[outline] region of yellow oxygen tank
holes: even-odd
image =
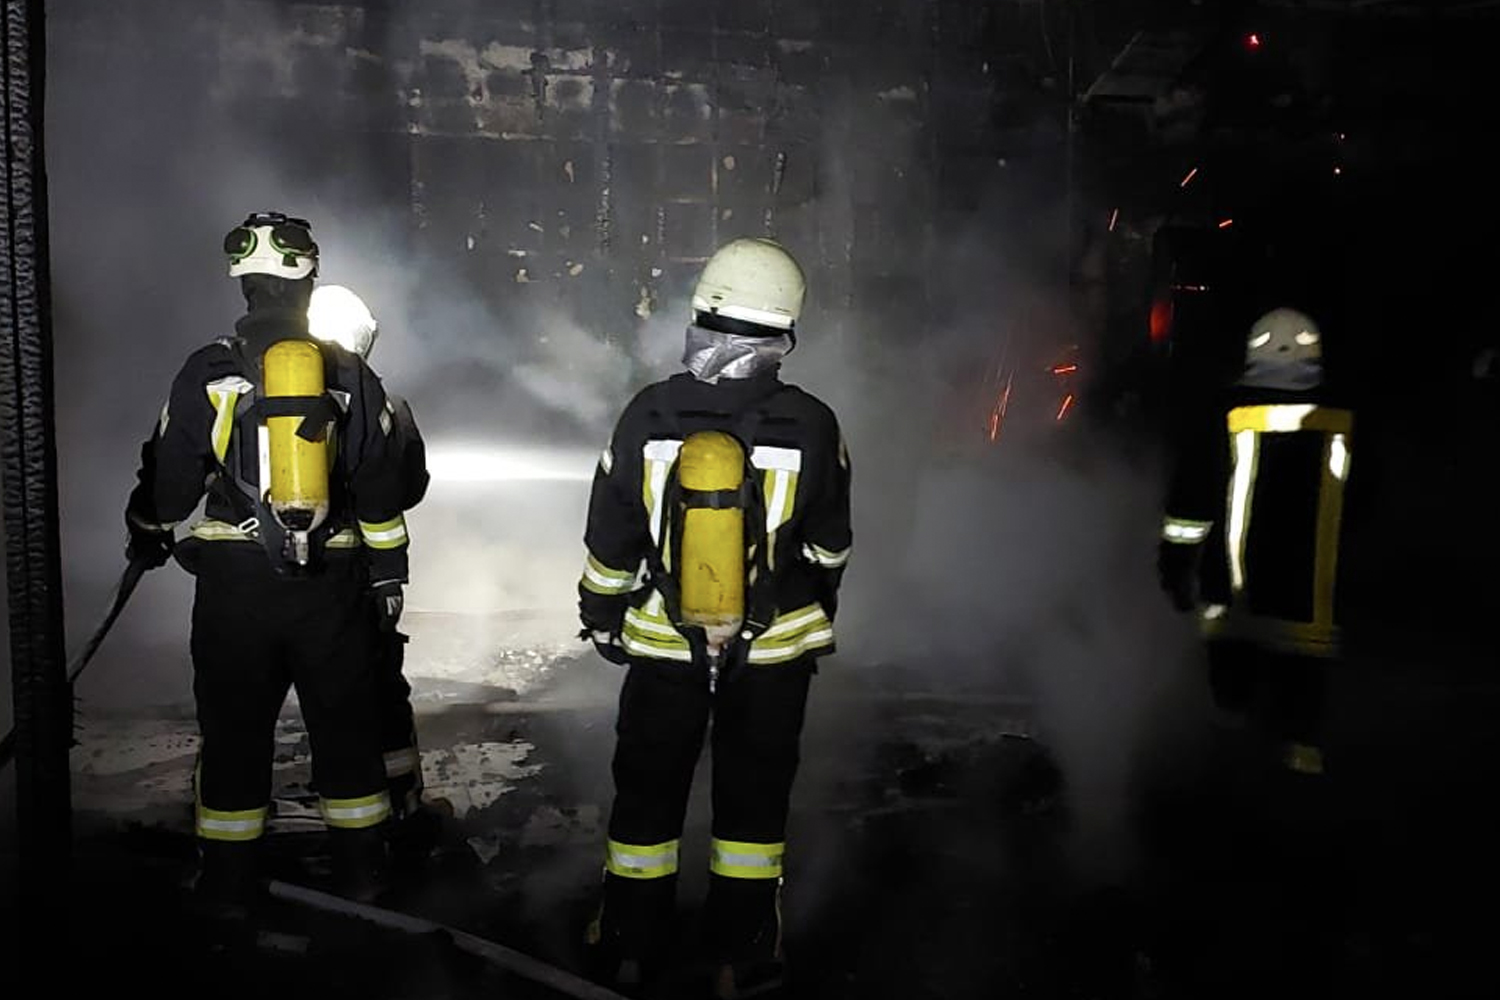
[[[703,627],[711,647],[717,649],[737,633],[745,617],[745,567],[744,510],[737,502],[720,506],[701,506],[689,498],[683,513],[681,551],[678,556],[681,614],[684,622]],[[744,480],[745,458],[741,444],[731,435],[717,431],[703,431],[690,435],[682,446],[678,462],[678,479],[683,490],[708,493],[738,492]]]
[[[329,514],[329,443],[326,431],[311,442],[297,434],[304,418],[299,416],[273,416],[266,419],[269,484],[268,505],[279,522],[293,535],[297,561],[306,562],[306,533],[320,525]],[[264,393],[268,398],[321,396],[325,389],[323,356],[317,345],[309,341],[287,340],[275,343],[264,353]]]

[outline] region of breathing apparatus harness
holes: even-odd
[[[233,488],[224,491],[241,520],[236,527],[246,535],[262,544],[274,570],[283,575],[302,576],[314,571],[321,562],[328,538],[344,526],[340,518],[326,517],[320,524],[309,526],[308,519],[298,518],[286,524],[270,504],[270,484],[260,484],[260,435],[267,419],[274,417],[301,417],[295,436],[313,444],[335,429],[344,411],[334,395],[326,390],[315,396],[266,396],[264,388],[264,374],[262,358],[250,358],[243,337],[224,337],[217,341],[230,351],[242,375],[254,386],[254,393],[242,393],[235,402],[234,428],[221,470]]]
[[[646,554],[646,586],[637,590],[633,599],[638,607],[654,589],[661,594],[667,618],[688,643],[695,665],[706,667],[711,692],[721,680],[730,681],[745,663],[753,641],[766,631],[776,613],[774,575],[771,567],[762,476],[751,460],[756,433],[765,415],[764,403],[785,387],[779,383],[730,416],[731,429],[725,430],[739,442],[744,458],[744,472],[739,489],[710,491],[686,489],[679,481],[680,452],[669,468],[661,502],[662,520],[659,538]],[[667,565],[668,553],[682,554],[684,514],[690,509],[733,509],[743,510],[747,559],[744,618],[737,634],[718,650],[711,649],[704,626],[684,620],[679,579]],[[701,414],[693,411],[662,411],[658,413],[676,439],[685,442],[688,437],[681,425],[681,418]],[[702,416],[722,417],[716,413]]]

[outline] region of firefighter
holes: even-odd
[[[706,922],[718,996],[731,997],[767,975],[779,975],[781,956],[780,900],[786,823],[809,684],[819,657],[832,653],[839,588],[851,547],[849,459],[835,414],[815,396],[778,378],[782,359],[793,349],[805,292],[804,272],[787,250],[767,239],[735,239],[707,261],[694,290],[683,362],[687,370],[646,387],[625,407],[595,470],[585,532],[587,558],[578,593],[583,632],[608,660],[629,666],[623,682],[612,768],[616,791],[608,826],[601,907],[589,930],[604,975],[620,986],[651,979],[662,969],[675,905],[679,843],[696,762],[712,717],[712,840]]]
[[[396,857],[419,857],[428,851],[436,838],[441,818],[423,802],[424,784],[409,683],[404,676],[404,651],[409,637],[399,629],[381,627],[389,618],[379,613],[372,600],[369,617],[373,632],[381,710],[381,743],[393,814],[392,847]],[[322,283],[313,290],[308,308],[308,328],[316,339],[336,343],[368,362],[379,333],[379,325],[364,301],[346,286]],[[387,392],[387,411],[391,417],[391,445],[398,458],[403,480],[402,511],[409,511],[422,501],[430,481],[423,439],[407,400]]]
[[[200,853],[194,898],[210,915],[241,918],[255,899],[259,850],[270,811],[274,727],[290,686],[295,686],[313,750],[313,778],[328,831],[336,889],[363,900],[381,891],[386,852],[384,826],[391,812],[378,738],[378,717],[367,618],[372,597],[388,631],[399,622],[407,573],[407,537],[401,510],[405,483],[391,437],[392,419],[380,381],[359,356],[309,336],[306,312],[320,257],[307,221],[272,212],[252,214],[224,237],[229,277],[238,278],[248,308],[229,334],[194,351],[180,368],[142,456],[126,513],[129,556],[160,566],[171,554],[195,579],[191,634],[195,702],[201,742],[195,781],[196,831]],[[175,545],[173,532],[207,494],[203,515]]]
[[[1278,307],[1263,313],[1249,326],[1242,371],[1220,404],[1179,430],[1157,562],[1163,587],[1178,610],[1197,613],[1208,647],[1211,688],[1217,708],[1251,722],[1253,732],[1270,739],[1277,766],[1295,775],[1315,776],[1324,774],[1324,721],[1328,665],[1341,651],[1339,558],[1346,530],[1345,501],[1354,450],[1354,413],[1326,385],[1322,331],[1314,317],[1293,307]]]

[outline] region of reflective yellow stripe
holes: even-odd
[[[1341,433],[1336,433],[1331,436],[1328,445],[1328,469],[1335,478],[1342,481],[1347,478],[1350,461],[1350,453],[1348,445],[1348,435]]]
[[[235,406],[240,395],[253,390],[254,386],[240,375],[221,378],[207,384],[205,389],[215,410],[215,416],[211,432],[211,441],[215,457],[220,463],[224,461],[233,431]],[[166,428],[165,409],[163,413],[162,430]]]
[[[779,614],[759,639],[772,640],[788,636],[813,626],[829,624],[821,605],[811,604],[799,609]]]
[[[194,524],[189,530],[190,536],[206,541],[220,542],[227,541],[256,543],[255,537],[243,531],[237,526],[213,519],[204,519]],[[351,528],[346,528],[329,537],[324,544],[327,549],[351,549],[362,545],[359,535]]]
[[[210,840],[227,841],[248,841],[257,839],[264,834],[269,810],[267,806],[249,810],[227,811],[215,810],[205,807],[200,801],[196,805],[196,832],[199,837]]]
[[[233,393],[208,390],[215,410],[215,416],[211,433],[212,448],[216,459],[222,463],[225,459],[233,427],[233,416],[237,395]]]
[[[617,876],[634,879],[655,879],[675,874],[678,870],[679,839],[652,845],[635,845],[618,842],[611,839],[607,843],[606,869]]]
[[[790,520],[794,506],[802,456],[801,450],[757,445],[752,451],[751,462],[755,467],[764,471],[762,487],[766,511],[766,526],[767,566],[774,571],[776,567],[776,536],[778,529]]]
[[[398,548],[407,543],[408,537],[403,515],[399,515],[387,521],[374,523],[359,521],[359,529],[366,546],[379,550],[388,550]]]
[[[785,842],[767,844],[730,841],[713,838],[711,844],[710,871],[724,877],[744,879],[768,879],[781,878],[783,871],[782,864],[785,847]]]
[[[663,512],[659,502],[665,491],[667,476],[682,447],[682,442],[674,440],[652,440],[646,442],[643,448],[643,469],[642,484],[643,500],[647,513],[653,545],[660,543]]]
[[[1324,760],[1321,749],[1314,745],[1292,742],[1284,748],[1283,763],[1288,769],[1301,774],[1319,775],[1324,773]]]
[[[799,476],[798,472],[776,469],[766,472],[764,488],[767,516],[767,533],[772,534],[789,520],[791,515]]]
[[[691,662],[692,656],[686,640],[671,624],[664,613],[664,601],[660,593],[653,591],[643,607],[627,609],[622,636],[622,644],[628,653],[652,659],[662,659],[680,662]]]
[[[1178,544],[1195,544],[1203,541],[1212,528],[1213,522],[1172,517],[1168,516],[1163,519],[1161,531],[1161,538],[1166,541]]]
[[[637,575],[634,571],[616,570],[607,566],[590,554],[587,557],[581,584],[586,590],[603,595],[616,595],[626,593],[634,589]]]
[[[1342,473],[1347,471],[1348,456],[1344,434],[1334,434],[1327,437],[1318,498],[1313,589],[1313,620],[1317,624],[1332,628],[1334,616],[1334,601],[1340,543],[1344,490],[1344,477]],[[1338,464],[1341,453],[1343,468]]]
[[[809,653],[831,648],[836,640],[832,624],[821,605],[813,604],[804,608],[777,616],[770,627],[752,645],[747,658],[749,663],[765,665],[789,662]]]
[[[1245,559],[1253,492],[1258,471],[1259,453],[1259,431],[1243,429],[1235,432],[1232,439],[1233,457],[1233,468],[1226,529],[1228,540],[1232,590],[1236,593],[1243,592],[1245,585]]]
[[[1228,427],[1231,434],[1246,431],[1277,433],[1303,430],[1348,433],[1352,430],[1353,416],[1349,410],[1320,407],[1313,404],[1276,404],[1236,407],[1228,413]]]
[[[807,560],[825,568],[833,569],[840,568],[846,565],[851,553],[851,547],[836,551],[827,549],[812,543],[807,543],[803,545],[802,554]]]
[[[208,541],[246,541],[253,542],[254,538],[234,525],[212,519],[208,519],[195,523],[189,530],[189,534],[193,537]]]
[[[822,606],[816,603],[777,615],[766,631],[753,641],[747,662],[766,665],[788,662],[815,651],[831,648],[835,641],[834,629]],[[644,607],[627,609],[621,641],[627,652],[648,658],[691,662],[691,651],[687,642],[666,617],[659,594],[654,593]]]
[[[385,790],[373,795],[349,799],[320,798],[320,808],[326,824],[330,827],[349,829],[361,829],[378,825],[390,816],[391,808],[389,796]]]
[[[414,745],[400,749],[386,752],[383,756],[385,771],[387,778],[393,778],[420,772],[420,753]]]

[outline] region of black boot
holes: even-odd
[[[781,987],[784,976],[784,960],[782,944],[780,879],[752,880],[726,878],[711,874],[706,919],[710,949],[715,966],[711,994],[717,1000],[732,1000],[771,993]]]
[[[652,988],[665,973],[675,932],[676,875],[646,880],[627,879],[607,873],[601,902],[586,936],[592,952],[590,963],[593,979],[628,995],[637,995]]]
[[[443,817],[434,807],[423,804],[391,822],[389,834],[390,858],[393,866],[408,869],[417,867],[430,858],[440,843],[443,835]]]
[[[387,831],[382,825],[357,829],[333,828],[329,830],[329,837],[335,893],[356,902],[372,903],[387,889]]]
[[[198,872],[192,888],[191,908],[207,920],[218,922],[239,922],[248,918],[259,897],[259,872],[261,841],[257,839],[246,841],[221,841],[200,838]]]

